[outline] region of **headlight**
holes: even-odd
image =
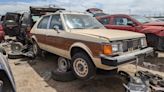
[[[122,43],[123,44],[122,42],[115,42],[111,43],[112,45],[112,49],[113,53],[120,52],[122,51],[123,47]]]
[[[119,50],[119,44],[112,44],[112,51],[114,52],[118,52]]]
[[[141,46],[142,48],[147,47],[147,43],[146,38],[141,38]]]
[[[122,43],[120,42],[114,42],[110,44],[106,43],[108,44],[103,44],[103,54],[106,55],[112,55],[114,53],[121,52],[122,50]]]

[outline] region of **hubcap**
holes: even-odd
[[[76,58],[73,64],[73,65],[74,70],[78,76],[83,77],[87,76],[88,72],[88,65],[85,60],[81,58],[77,58],[77,60]]]
[[[60,71],[67,72],[67,71],[69,68],[69,63],[65,58],[59,57],[58,62],[58,67]]]

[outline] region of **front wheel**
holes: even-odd
[[[74,75],[79,79],[85,80],[90,79],[92,79],[96,73],[96,69],[92,61],[89,56],[85,53],[83,52],[79,52],[81,53],[77,53],[73,55],[72,62],[72,66]]]

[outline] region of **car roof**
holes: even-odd
[[[82,12],[74,11],[70,11],[60,10],[54,13],[48,13],[44,16],[48,15],[59,14],[77,14],[86,15],[90,15],[86,12]]]
[[[97,18],[101,18],[113,16],[137,16],[139,15],[131,14],[112,14],[108,15],[100,16]]]

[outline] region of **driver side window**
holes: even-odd
[[[51,20],[49,29],[54,29],[54,26],[58,26],[60,30],[65,30],[63,28],[62,21],[59,14],[57,15],[53,15]]]
[[[128,26],[130,24],[128,23],[134,24],[134,22],[127,18],[121,17],[117,17],[115,18],[114,19],[114,25],[123,25]]]

